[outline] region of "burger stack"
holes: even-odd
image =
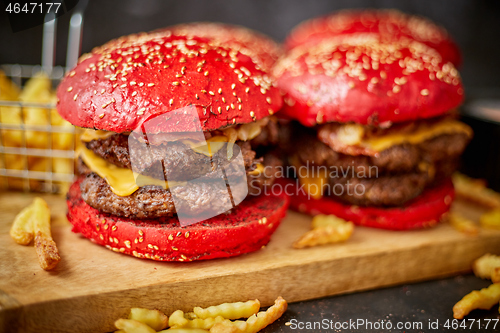
[[[308,21],[295,28],[284,43],[288,52],[277,62],[273,72],[284,95],[285,104],[280,116],[290,121],[285,128],[288,163],[295,167],[301,192],[298,187],[291,204],[294,209],[311,214],[325,213],[337,215],[360,225],[399,230],[434,226],[448,211],[454,196],[450,176],[457,167],[459,158],[472,136],[472,130],[457,119],[457,108],[462,102],[464,93],[460,77],[455,65],[459,64],[461,58],[457,48],[444,29],[422,18],[406,15],[396,11],[370,11],[345,11]]]
[[[289,200],[283,195],[261,195],[263,188],[273,183],[277,159],[268,154],[277,140],[277,128],[272,115],[282,107],[282,97],[272,84],[268,70],[279,54],[279,47],[268,38],[244,28],[218,24],[197,23],[117,38],[81,57],[77,66],[68,73],[58,88],[58,112],[69,122],[86,129],[81,139],[84,147],[79,151],[79,170],[81,175],[71,187],[68,194],[68,219],[73,225],[73,231],[116,252],[161,261],[189,261],[233,256],[257,250],[265,246],[286,212]],[[180,211],[198,223],[180,224]]]

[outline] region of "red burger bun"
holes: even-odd
[[[257,65],[265,71],[269,72],[271,68],[282,53],[282,49],[280,45],[267,36],[242,26],[223,23],[205,22],[193,22],[173,26],[165,28],[175,34],[183,36],[195,36],[212,38],[216,37],[223,45],[227,45],[234,49],[240,50],[241,52],[250,56],[257,62]]]
[[[146,120],[192,105],[196,108],[204,132],[237,124],[250,123],[274,113],[281,109],[282,99],[278,91],[272,84],[270,76],[256,65],[256,55],[249,52],[231,48],[215,38],[177,36],[168,30],[154,32],[131,35],[113,40],[81,57],[77,66],[65,76],[58,88],[57,94],[58,102],[57,108],[62,117],[76,126],[111,131],[118,133],[133,131]],[[192,130],[192,120],[178,123],[175,127],[157,129],[165,132],[174,130],[180,132]]]
[[[358,33],[323,39],[320,43],[310,46],[299,46],[291,50],[276,63],[273,73],[277,77],[278,86],[284,93],[285,106],[280,116],[297,120],[307,127],[327,122],[353,122],[364,125],[375,125],[395,123],[444,115],[463,101],[463,86],[458,72],[451,63],[443,63],[437,51],[419,42],[406,38],[393,42],[382,42],[378,35],[371,33],[365,34]]]
[[[462,61],[459,48],[445,29],[425,18],[417,16],[406,14],[394,9],[377,10],[371,9],[363,10],[345,10],[305,21],[293,29],[286,39],[284,44],[286,49],[291,49],[300,45],[314,45],[326,37],[356,33],[378,33],[384,41],[391,41],[404,37],[411,38],[437,50],[443,59],[443,63],[450,62],[458,68]]]
[[[280,180],[280,184],[289,186],[293,188],[295,194],[290,197],[290,208],[296,211],[314,216],[320,214],[334,215],[345,220],[350,221],[357,225],[392,230],[405,230],[426,228],[431,227],[437,224],[449,210],[453,201],[455,194],[454,188],[451,180],[447,179],[436,186],[425,190],[422,194],[400,207],[387,208],[373,207],[363,207],[344,204],[330,197],[323,197],[320,199],[309,198],[306,193],[298,189],[295,182],[291,180]]]
[[[202,222],[190,225],[182,228],[176,218],[165,218],[150,220],[142,220],[123,218],[100,212],[85,203],[81,197],[80,184],[82,176],[71,185],[67,197],[68,212],[67,217],[73,227],[73,232],[81,233],[85,237],[96,243],[114,251],[138,257],[162,261],[189,261],[231,257],[258,250],[269,242],[271,235],[279,225],[281,220],[285,216],[289,201],[285,194],[269,196],[265,195],[249,197],[228,214],[222,214]]]

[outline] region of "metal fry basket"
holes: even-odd
[[[6,75],[2,78],[4,84],[0,86],[0,190],[18,190],[56,193],[64,191],[73,180],[75,172],[75,152],[77,147],[80,130],[62,119],[55,110],[55,96],[51,95],[41,100],[35,100],[19,98],[9,98],[8,89],[18,89],[7,84],[9,80],[22,89],[21,98],[28,88],[26,83],[34,80],[44,72],[42,80],[47,92],[54,91],[66,72],[76,64],[80,51],[83,17],[86,1],[82,1],[71,16],[69,31],[66,67],[53,66],[55,61],[55,48],[57,19],[49,18],[44,25],[43,34],[42,65],[1,65],[0,69]],[[36,87],[31,84],[31,89],[36,91]],[[1,89],[5,89],[2,95]]]

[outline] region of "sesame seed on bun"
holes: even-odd
[[[323,38],[345,34],[360,33],[377,33],[385,41],[397,40],[402,37],[410,38],[437,50],[445,62],[452,62],[457,68],[461,63],[461,54],[457,45],[444,28],[425,18],[400,12],[394,9],[385,9],[379,10],[365,9],[363,10],[344,10],[306,21],[295,27],[285,40],[285,48],[290,49],[300,45],[312,45],[320,42]]]
[[[326,38],[314,45],[298,46],[290,51],[276,63],[273,74],[277,77],[278,87],[285,92],[285,106],[281,115],[297,120],[306,126],[335,121],[374,125],[387,122],[394,123],[438,116],[444,114],[461,103],[463,99],[463,86],[458,72],[451,63],[444,63],[438,52],[424,44],[405,37],[389,42],[381,40],[377,33],[357,33]]]
[[[274,113],[280,109],[282,99],[277,89],[273,87],[270,76],[258,65],[260,58],[254,53],[242,51],[243,45],[238,49],[234,49],[215,38],[175,35],[169,30],[132,35],[119,38],[94,49],[91,53],[82,56],[77,66],[65,76],[58,89],[58,112],[67,120],[77,126],[121,133],[134,130],[146,119],[191,105],[197,108],[203,131],[214,130],[237,124],[250,123]],[[183,131],[190,128],[190,124],[181,123],[174,129],[163,129],[167,131]]]

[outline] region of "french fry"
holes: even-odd
[[[168,327],[168,318],[165,314],[158,310],[152,310],[141,308],[132,308],[130,312],[129,319],[135,320],[143,323],[154,329],[155,331],[159,331],[164,329]]]
[[[119,330],[123,330],[126,333],[156,333],[156,331],[147,325],[138,321],[130,319],[118,319],[115,323],[115,327],[119,329]]]
[[[57,265],[60,260],[60,258],[57,247],[51,236],[50,223],[50,212],[49,208],[44,200],[40,198],[35,198],[33,205],[34,205],[33,220],[35,239],[35,248],[39,259],[40,265],[44,270],[51,270]]]
[[[258,312],[260,308],[260,302],[257,300],[250,300],[246,302],[225,303],[215,306],[211,306],[204,309],[200,307],[195,307],[193,310],[197,317],[204,319],[212,317],[213,318],[220,316],[226,319],[232,319],[247,318],[254,314]]]
[[[34,207],[33,203],[22,210],[16,217],[10,230],[10,235],[16,243],[23,245],[29,245],[34,237],[33,215]]]
[[[480,225],[485,228],[496,229],[500,229],[500,209],[494,209],[488,212],[487,212],[480,216]]]
[[[462,233],[464,233],[468,235],[473,236],[477,235],[479,231],[479,229],[478,225],[471,220],[468,219],[456,213],[450,213],[449,216],[449,223],[458,231]]]
[[[245,333],[247,329],[248,325],[245,321],[232,321],[227,319],[217,324],[216,324],[210,329],[210,333]]]
[[[500,275],[500,257],[495,255],[490,254],[486,254],[474,261],[473,266],[473,271],[476,276],[483,279],[491,279],[495,283],[500,282],[498,279],[500,278],[498,275]]]
[[[171,329],[159,331],[158,333],[209,333],[209,331],[203,329],[189,328],[178,328],[172,329],[171,327]]]
[[[258,332],[278,319],[283,315],[287,308],[287,303],[280,295],[275,301],[274,305],[268,308],[267,311],[263,311],[251,316],[246,322],[248,326],[247,325],[246,333],[254,333]]]
[[[350,238],[354,229],[354,225],[351,221],[347,222],[332,215],[318,215],[313,218],[312,226],[314,228],[310,231],[302,235],[293,245],[293,247],[298,249],[320,245],[345,241]]]
[[[453,306],[454,319],[463,319],[467,315],[474,309],[483,309],[488,310],[500,301],[500,283],[491,284],[488,288],[484,288],[478,291],[476,290],[468,294]]]
[[[484,207],[492,209],[496,208],[500,208],[500,194],[486,187],[486,183],[482,180],[470,178],[458,172],[452,175],[453,184],[455,188],[456,196],[461,199],[475,203]]]
[[[168,323],[171,328],[192,328],[209,330],[215,324],[224,320],[224,318],[220,316],[214,317],[209,317],[205,319],[198,318],[192,319],[186,319],[183,311],[178,310],[171,314],[169,318]]]

